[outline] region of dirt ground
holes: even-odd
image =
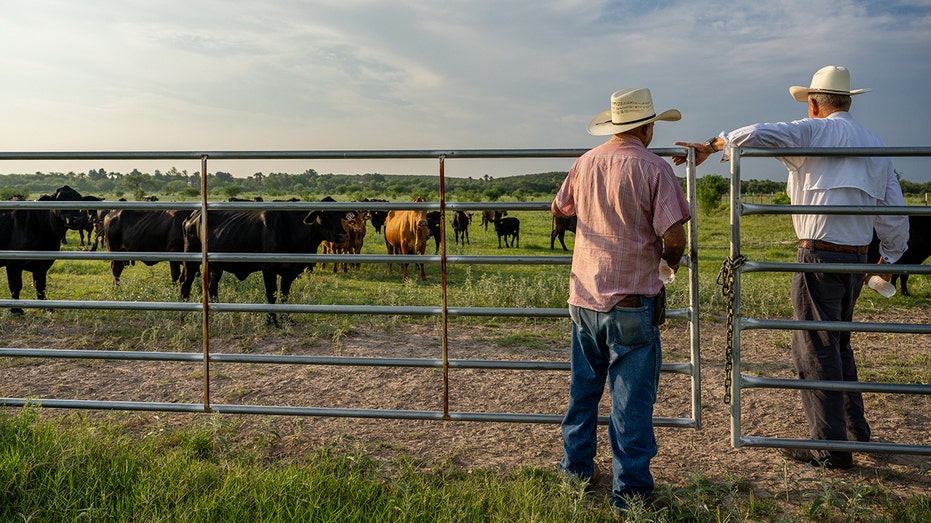
[[[757,497],[769,497],[797,503],[814,484],[812,477],[854,485],[873,485],[906,495],[931,492],[931,460],[926,456],[855,453],[856,467],[845,471],[824,470],[785,461],[775,449],[731,447],[729,406],[723,403],[725,336],[721,322],[701,323],[701,429],[657,427],[659,453],[651,465],[658,484],[678,485],[700,474],[720,482],[747,481]],[[236,426],[235,437],[242,443],[262,441],[271,459],[296,456],[335,442],[350,443],[387,462],[400,454],[422,459],[425,468],[448,463],[462,468],[508,471],[524,467],[554,467],[562,454],[559,424],[364,419],[343,417],[318,417],[225,415]],[[351,367],[215,363],[211,367],[211,402],[218,404],[277,405],[308,407],[442,411],[443,373],[438,369],[387,367]],[[202,363],[12,359],[4,358],[0,367],[1,396],[12,397],[203,403],[203,367]],[[449,411],[563,414],[568,396],[567,371],[449,370]],[[338,339],[305,340],[297,327],[287,334],[271,330],[248,348],[250,353],[399,358],[441,359],[440,327],[433,322],[414,322],[382,332],[361,325]],[[520,327],[521,336],[502,342],[512,332],[504,321],[499,327],[449,326],[449,359],[567,361],[567,335],[552,330],[568,328],[568,322]],[[876,441],[931,445],[931,397],[866,394],[866,405]],[[801,438],[808,434],[797,391],[749,390],[743,394],[743,430],[746,435]],[[861,375],[922,361],[927,375],[928,348],[922,336],[854,333]],[[746,331],[742,339],[744,373],[792,378],[786,332]],[[92,411],[90,415],[118,421],[141,435],[211,420],[211,414]],[[3,316],[2,347],[75,348],[68,333],[18,329],[7,312]],[[663,373],[656,417],[690,417],[689,381],[685,376]],[[669,322],[663,331],[665,363],[687,361],[689,332],[681,322]],[[602,471],[611,470],[606,428],[601,427],[598,463]],[[213,353],[235,352],[241,341],[220,338],[210,343]],[[47,409],[47,415],[67,415],[65,410]],[[609,491],[608,479],[597,486],[604,494]],[[927,324],[929,316],[910,320]]]

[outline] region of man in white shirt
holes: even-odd
[[[882,141],[854,120],[849,113],[851,96],[871,91],[867,89],[850,90],[850,72],[844,67],[826,66],[814,74],[810,87],[792,86],[789,90],[794,99],[808,105],[808,118],[789,122],[755,124],[721,134],[703,143],[676,142],[679,145],[694,148],[696,161],[699,165],[711,154],[723,150],[726,161],[734,147],[814,148],[819,147],[884,147]],[[904,199],[890,159],[882,157],[777,157],[788,169],[787,192],[793,205],[904,206]],[[875,230],[880,240],[880,263],[895,263],[905,250],[908,238],[908,217],[896,215],[831,215],[793,214],[793,224],[799,240],[797,260],[801,263],[865,263],[868,245]],[[793,275],[791,291],[795,320],[852,321],[854,306],[864,282],[864,275],[837,273],[797,273]],[[848,381],[857,381],[857,370],[850,342],[850,332],[812,331],[792,332],[792,357],[800,379]],[[871,431],[865,417],[861,393],[803,390],[801,396],[812,439],[870,441]],[[831,468],[849,468],[853,464],[851,452],[799,449],[782,449],[785,456],[803,462],[822,463]],[[675,164],[684,163],[685,157],[676,157]],[[891,275],[880,275],[887,281]]]

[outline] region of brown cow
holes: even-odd
[[[577,226],[577,216],[560,217],[554,216],[553,219],[553,228],[551,234],[551,250],[554,249],[555,241],[558,238],[562,246],[563,250],[568,251],[564,239],[565,233],[569,231],[575,234]]]
[[[388,254],[424,254],[427,239],[430,235],[425,210],[390,210],[384,226],[386,245]],[[402,278],[406,280],[408,276],[408,263],[401,263]],[[424,264],[420,264],[420,280],[426,280]],[[414,202],[424,202],[423,198],[417,197]],[[391,263],[388,267],[388,273],[391,273]]]
[[[504,216],[507,216],[507,210],[484,210],[482,213],[481,225],[484,226],[485,231],[487,232],[489,223],[493,224],[497,220]]]
[[[321,252],[324,254],[360,254],[364,240],[366,230],[366,226],[365,222],[367,214],[363,212],[356,212],[350,211],[345,214],[345,218],[343,226],[349,238],[342,242],[332,242],[324,240],[321,244]],[[343,262],[333,263],[333,273],[338,272],[338,267],[342,264],[343,271],[347,273],[349,264]],[[359,264],[353,264],[355,268],[359,268]]]
[[[351,222],[350,230],[347,231],[349,235],[348,246],[348,252],[352,254],[361,254],[362,248],[364,244],[364,240],[366,233],[366,221],[370,220],[370,214],[366,211],[362,211],[357,214],[356,219]],[[362,266],[356,262],[353,266],[358,269]]]
[[[468,242],[470,245],[468,228],[471,222],[472,217],[472,213],[464,211],[455,211],[455,213],[452,221],[452,225],[455,235],[455,240],[457,244],[461,241],[463,248]]]

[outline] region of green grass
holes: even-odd
[[[563,479],[554,469],[527,468],[503,474],[492,470],[463,470],[451,463],[430,464],[403,454],[389,461],[372,459],[348,437],[303,456],[264,461],[260,440],[250,447],[231,445],[237,426],[217,414],[189,428],[133,435],[119,426],[95,424],[77,415],[49,420],[41,418],[37,407],[0,411],[0,521],[50,521],[293,522],[297,521],[424,522],[494,521],[511,522],[596,522],[613,520],[610,499],[585,493],[585,485]],[[677,485],[658,485],[659,506],[632,506],[625,522],[826,521],[924,522],[931,511],[931,496],[919,495],[904,499],[881,487],[850,483],[831,475],[787,477],[787,492],[760,497],[747,478],[714,478],[695,468]],[[778,502],[779,495],[798,496],[797,490],[808,491],[797,514]]]
[[[76,415],[54,420],[43,420],[35,408],[0,413],[0,521],[406,521],[611,521],[609,503],[561,480],[553,470],[527,469],[505,474],[490,470],[463,471],[450,463],[427,466],[415,457],[403,456],[388,462],[372,459],[350,441],[322,448],[307,456],[266,461],[261,439],[241,447],[232,443],[235,423],[218,416],[201,425],[138,437],[115,425],[90,422]],[[633,510],[629,521],[928,521],[931,499],[928,495],[901,499],[893,492],[877,491],[823,477],[798,514],[776,497],[760,497],[745,478],[712,477],[696,469],[680,482],[657,487],[668,508]],[[39,337],[52,325],[58,337],[68,336],[68,348],[190,351],[200,343],[201,325],[199,314],[86,310],[31,311],[13,324],[6,315],[0,323],[0,337],[15,329]],[[569,266],[563,265],[449,265],[448,275],[450,307],[565,307]],[[318,268],[295,281],[290,303],[402,305],[440,305],[439,265],[427,265],[428,281],[401,281],[397,266],[390,277],[383,263],[337,274]],[[56,261],[49,278],[49,299],[176,301],[178,290],[169,280],[167,263],[127,267],[120,288],[114,288],[106,261]],[[723,260],[728,256],[729,228],[726,212],[708,216],[699,213],[699,299],[703,321],[721,322],[727,305],[716,279]],[[498,250],[496,236],[473,222],[470,246],[449,246],[449,255],[566,255],[559,247],[549,250],[550,215],[542,210],[510,213],[521,219],[521,247]],[[794,235],[788,215],[744,218],[742,252],[759,261],[794,261]],[[565,319],[455,318],[462,325],[508,326],[495,341],[502,347],[566,344],[567,327]],[[404,328],[405,322],[436,322],[435,318],[318,315],[280,332],[309,339],[323,338],[335,343],[364,325],[390,331]],[[789,273],[744,275],[744,316],[790,318]],[[246,352],[265,329],[263,313],[222,313],[211,316],[211,328],[230,340],[227,350]],[[929,383],[927,356],[904,359],[891,352],[879,367],[861,370],[861,379],[909,383]],[[913,296],[885,300],[865,290],[858,305],[858,314],[898,314],[910,308],[927,307],[931,282],[921,275],[909,280]],[[221,301],[264,303],[260,277],[256,274],[241,282],[226,274],[220,285]],[[671,307],[685,306],[688,298],[684,270],[669,288]],[[384,254],[384,240],[369,228],[363,253]],[[541,339],[521,325],[553,324],[552,339]],[[77,239],[70,236],[65,250],[77,248]],[[229,402],[248,390],[232,390]],[[33,297],[27,278],[24,298]],[[571,250],[575,236],[566,234]]]
[[[504,475],[482,470],[467,472],[443,463],[424,470],[422,462],[410,457],[399,458],[389,469],[370,458],[349,442],[323,448],[308,456],[265,465],[255,452],[232,449],[224,442],[232,427],[215,417],[201,427],[192,427],[181,432],[135,438],[116,429],[89,424],[77,418],[52,422],[41,420],[33,407],[14,414],[4,411],[0,418],[0,521],[170,521],[174,522],[333,521],[423,522],[444,521],[604,521],[611,513],[606,501],[585,500],[581,490],[563,482],[553,471],[527,469]]]
[[[447,268],[448,304],[452,307],[565,307],[569,265],[449,264]],[[440,265],[426,265],[427,281],[412,279],[402,283],[397,265],[389,276],[385,264],[363,264],[360,268],[334,274],[330,265],[306,273],[294,283],[290,303],[340,304],[396,306],[417,305],[438,306],[441,302]],[[167,262],[149,266],[139,263],[124,269],[121,288],[114,288],[107,261],[59,261],[50,270],[48,297],[54,299],[177,301],[179,291],[169,280]],[[510,215],[521,219],[521,242],[519,248],[499,248],[493,228],[485,232],[476,216],[470,229],[471,243],[463,247],[452,243],[453,232],[447,223],[448,255],[477,255],[564,256],[569,254],[556,245],[554,250],[548,248],[552,219],[548,211],[511,211]],[[700,307],[704,318],[720,318],[726,307],[717,278],[723,262],[729,255],[729,227],[727,211],[723,210],[710,215],[697,213],[699,285]],[[789,216],[745,216],[741,223],[741,252],[756,261],[794,261],[796,240]],[[742,311],[747,316],[791,317],[791,308],[786,298],[790,273],[744,273]],[[227,273],[220,284],[220,301],[265,303],[260,274],[256,273],[241,282]],[[931,291],[927,278],[919,275],[910,279],[914,297],[896,297],[911,306],[922,302]],[[684,271],[679,273],[679,281],[668,288],[671,306],[686,306],[688,290]],[[857,312],[885,311],[893,303],[864,292]],[[385,254],[384,238],[368,228],[363,250],[364,254]],[[67,250],[77,249],[76,232],[70,230]],[[35,295],[27,282],[22,296],[29,298]],[[568,248],[573,248],[575,236],[569,232],[566,236]],[[426,254],[434,254],[434,241],[429,239]],[[200,285],[195,283],[193,299],[199,299]]]

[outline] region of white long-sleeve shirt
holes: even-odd
[[[788,169],[787,193],[793,205],[905,206],[904,199],[890,157],[829,157],[811,156],[807,157],[777,157]],[[796,148],[839,147],[885,147],[881,140],[853,119],[848,112],[834,112],[826,118],[809,118],[788,122],[755,124],[721,134],[725,141],[724,160],[728,159],[733,147],[773,147]],[[871,242],[874,228],[880,240],[880,253],[889,264],[898,260],[906,248],[909,235],[908,217],[899,215],[833,215],[799,214],[793,216],[793,225],[799,239],[815,239],[843,245],[867,245]]]

